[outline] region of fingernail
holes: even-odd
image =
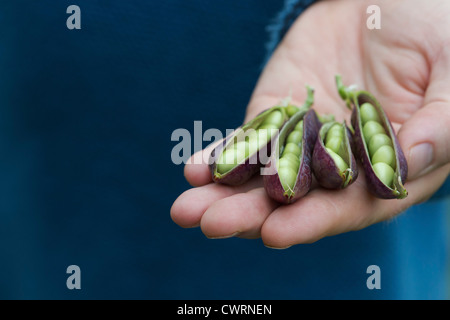
[[[433,146],[429,143],[421,143],[410,148],[408,156],[408,164],[409,178],[415,178],[425,173],[432,168],[430,166],[434,158],[433,153]]]
[[[290,245],[283,247],[276,247],[265,244],[264,244],[267,248],[271,249],[282,250],[290,248],[292,245]]]
[[[229,235],[217,236],[210,236],[206,235],[207,238],[210,239],[224,239],[234,237],[240,234],[240,232],[236,232]]]

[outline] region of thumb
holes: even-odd
[[[403,125],[398,135],[399,141],[402,146],[408,165],[408,179],[411,180],[419,177],[429,172],[450,162],[450,103],[440,100],[429,103],[420,109],[407,121]]]

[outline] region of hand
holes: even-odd
[[[272,56],[257,84],[247,110],[246,122],[264,109],[275,105],[292,90],[293,104],[301,105],[306,97],[306,83],[315,89],[315,101],[313,107],[319,114],[334,114],[338,121],[349,120],[350,112],[338,95],[334,80],[335,74],[341,74],[345,84],[357,84],[358,88],[371,92],[381,103],[397,131],[399,140],[409,165],[408,179],[405,186],[409,194],[404,200],[382,200],[374,197],[367,191],[363,169],[356,181],[346,189],[337,191],[314,188],[304,197],[291,205],[281,206],[269,198],[264,191],[261,177],[257,176],[242,186],[234,187],[212,183],[207,164],[186,164],[185,177],[195,187],[183,193],[174,203],[171,210],[171,218],[182,227],[200,227],[208,238],[224,238],[234,236],[245,238],[261,238],[267,247],[284,248],[301,243],[311,243],[324,237],[359,229],[393,217],[413,205],[427,200],[444,182],[450,171],[450,53],[447,46],[450,42],[450,1],[399,1],[385,0],[377,3],[381,10],[381,29],[368,30],[366,8],[374,2],[346,0],[321,1],[313,5],[298,18]],[[210,148],[191,157],[191,163],[197,163]]]

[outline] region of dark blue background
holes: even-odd
[[[380,224],[361,231],[325,239],[314,244],[278,251],[265,248],[259,240],[230,239],[213,241],[205,238],[199,229],[181,229],[170,220],[169,210],[176,197],[189,187],[183,176],[183,167],[172,164],[170,155],[175,143],[171,141],[171,133],[179,127],[193,132],[193,121],[202,120],[204,128],[232,129],[241,123],[249,97],[259,75],[265,55],[266,27],[282,6],[282,1],[240,0],[180,0],[14,1],[10,0],[0,4],[0,297],[4,299],[193,299],[288,298],[393,298],[404,292],[411,281],[411,273],[399,278],[404,263],[413,257],[427,255],[420,263],[422,270],[433,272],[418,288],[418,293],[427,296],[442,295],[442,288],[437,285],[445,269],[445,247],[441,247],[445,223],[442,214],[423,221],[416,212],[398,220],[403,223]],[[379,265],[383,273],[383,289],[377,291],[366,288],[366,268],[373,263]],[[66,268],[73,263],[81,268],[81,290],[68,290],[66,286]],[[68,30],[66,9],[71,3],[81,7],[81,30]],[[419,231],[428,241],[424,244],[420,236],[412,247],[406,234],[418,224],[422,225]]]

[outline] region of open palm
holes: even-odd
[[[448,143],[450,122],[450,51],[446,48],[450,41],[450,23],[447,18],[450,13],[450,3],[446,1],[377,1],[381,11],[381,29],[369,30],[366,25],[366,9],[371,3],[363,1],[338,0],[334,1],[320,1],[308,9],[293,25],[265,68],[254,91],[247,110],[246,122],[261,111],[276,104],[292,90],[292,102],[301,106],[306,96],[305,84],[315,88],[315,101],[313,107],[319,114],[334,114],[337,120],[349,120],[350,112],[338,95],[334,79],[335,74],[341,74],[345,84],[353,84],[374,94],[381,103],[397,131],[399,140],[409,165],[408,181],[405,186],[410,196],[402,200],[385,200],[374,198],[367,190],[364,174],[360,174],[355,183],[343,190],[328,190],[314,186],[308,194],[293,204],[281,206],[266,195],[261,177],[257,176],[241,186],[234,187],[212,183],[207,163],[198,164],[209,148],[194,155],[190,164],[185,166],[185,177],[195,188],[185,191],[174,203],[171,210],[171,218],[182,227],[200,226],[206,237],[223,238],[234,236],[245,238],[261,237],[266,247],[285,248],[298,243],[309,243],[331,235],[360,229],[395,216],[412,205],[426,200],[442,185],[449,173],[450,148]]]

